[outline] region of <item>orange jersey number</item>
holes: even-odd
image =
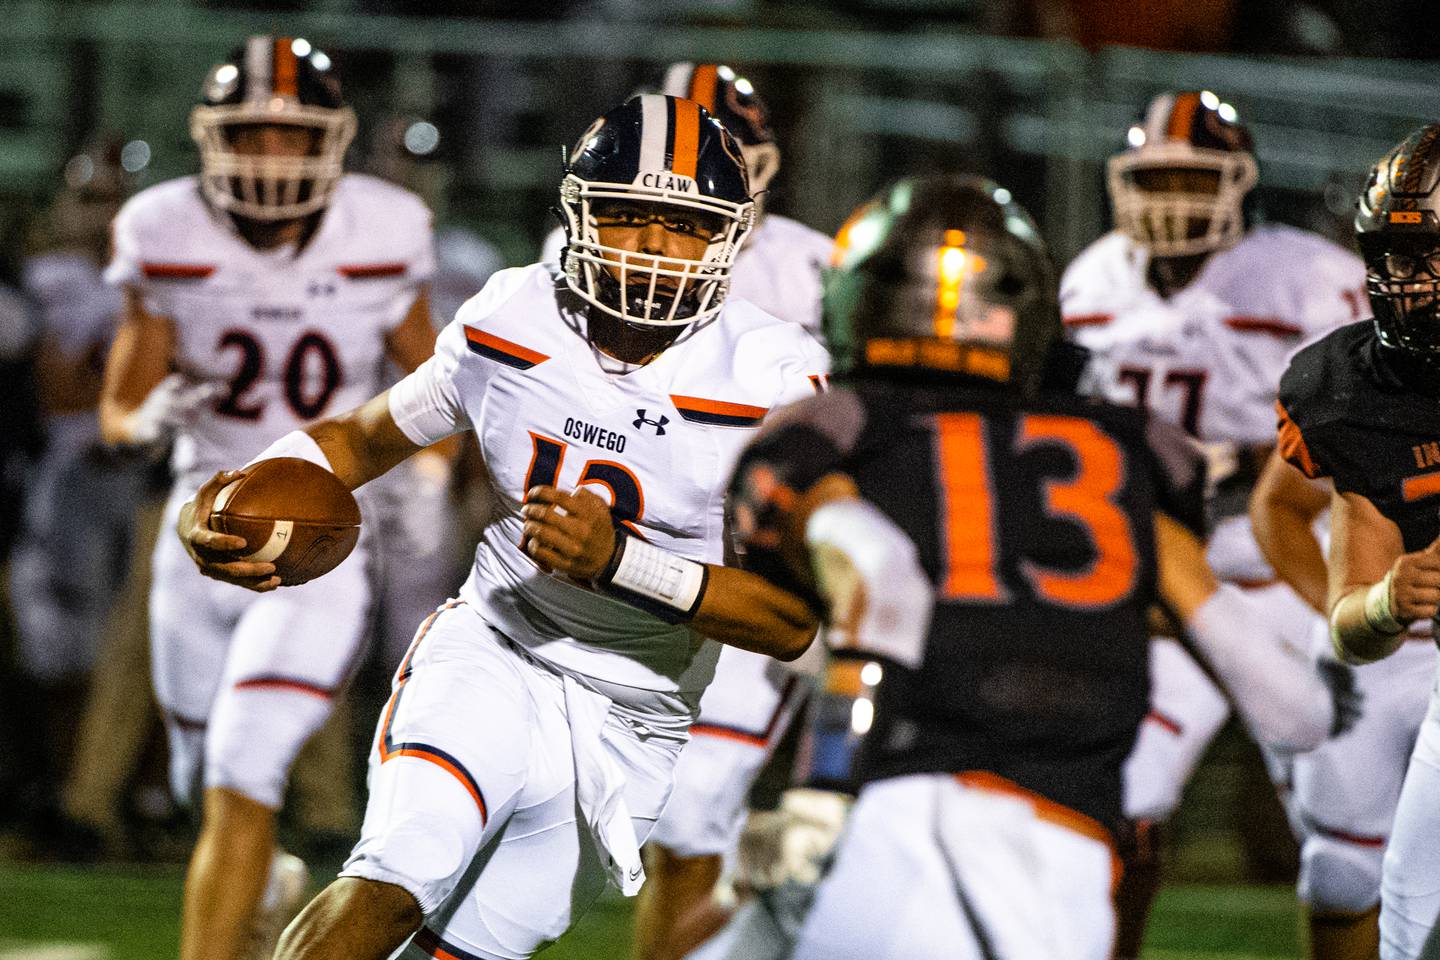
[[[1072,477],[1045,481],[1044,500],[1047,515],[1082,527],[1094,547],[1095,558],[1080,571],[1054,570],[1023,559],[1019,567],[1037,596],[1059,605],[1086,608],[1106,607],[1125,599],[1136,586],[1138,561],[1131,521],[1114,499],[1124,483],[1125,459],[1120,447],[1091,421],[1064,415],[1023,415],[1016,442],[1016,452],[1044,444],[1066,449],[1076,465]],[[942,569],[940,586],[942,599],[972,602],[1002,602],[1009,599],[997,569],[995,500],[988,462],[985,419],[974,413],[950,413],[935,417],[935,442],[942,515]]]

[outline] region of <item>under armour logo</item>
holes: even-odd
[[[669,418],[662,414],[658,420],[646,418],[647,409],[642,408],[637,410],[637,417],[633,422],[634,429],[641,429],[643,425],[654,426],[657,436],[665,436],[665,427],[669,422]]]

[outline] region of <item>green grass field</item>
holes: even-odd
[[[0,865],[0,960],[164,960],[176,956],[181,882],[180,867],[145,869],[111,867],[75,868]],[[1294,892],[1282,887],[1181,885],[1161,892],[1145,956],[1151,960],[1267,960],[1298,957]],[[630,904],[618,896],[606,896],[575,930],[543,954],[546,960],[594,960],[628,955]]]

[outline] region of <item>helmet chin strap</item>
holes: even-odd
[[[586,336],[597,355],[602,368],[609,373],[628,373],[654,359],[689,329],[689,325],[658,327],[628,323],[591,306],[586,312]]]

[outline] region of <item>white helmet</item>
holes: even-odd
[[[201,187],[206,199],[216,207],[246,218],[268,221],[295,219],[322,211],[343,171],[343,157],[357,127],[353,110],[344,103],[328,57],[302,38],[252,36],[230,61],[214,66],[205,80],[201,103],[192,110],[189,130],[201,153]],[[304,157],[238,153],[231,140],[235,128],[256,125],[286,125],[314,130],[314,145]]]
[[[1209,91],[1187,91],[1157,95],[1149,104],[1143,122],[1129,128],[1127,150],[1108,159],[1108,186],[1116,227],[1155,257],[1178,257],[1204,254],[1229,248],[1239,241],[1246,228],[1244,200],[1259,178],[1250,135],[1233,108]]]

